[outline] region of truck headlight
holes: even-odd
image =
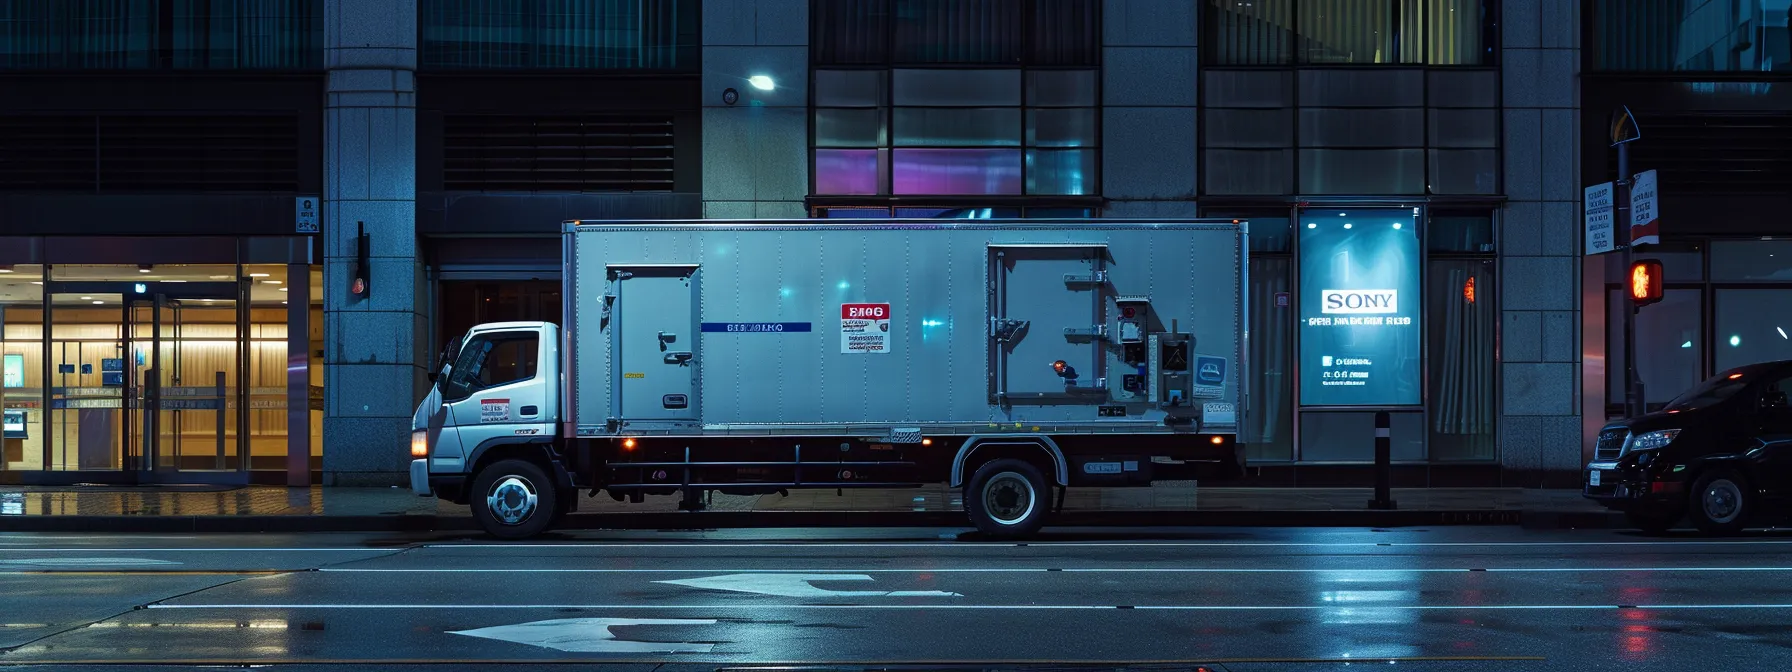
[[[411,444],[410,452],[413,458],[426,458],[429,454],[428,437],[427,430],[415,430],[411,436]]]
[[[1680,429],[1668,429],[1648,432],[1636,435],[1631,438],[1624,452],[1652,450],[1665,447],[1671,443],[1681,431]]]

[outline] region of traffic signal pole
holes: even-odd
[[[1626,274],[1630,273],[1634,259],[1634,248],[1632,242],[1630,195],[1632,180],[1629,165],[1629,141],[1617,144],[1617,178],[1614,189],[1615,233],[1622,245],[1623,270]],[[1622,324],[1624,348],[1624,365],[1625,417],[1635,418],[1644,414],[1643,384],[1636,370],[1635,322],[1638,309],[1637,302],[1630,297],[1627,289],[1624,304]],[[1627,277],[1623,279],[1626,287],[1630,286],[1632,279]]]

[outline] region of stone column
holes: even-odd
[[[1106,217],[1196,217],[1198,52],[1196,31],[1201,4],[1184,0],[1105,0],[1103,8],[1102,136],[1102,194],[1109,199]]]
[[[423,317],[418,304],[419,262],[415,224],[416,125],[414,83],[417,55],[417,0],[325,0],[326,69],[324,225],[325,397],[323,472],[324,485],[389,485],[403,482],[408,461],[408,422],[424,384],[419,338]],[[370,297],[364,300],[350,295],[358,223],[370,236]]]
[[[704,0],[702,8],[703,68],[701,89],[704,218],[806,218],[804,200],[809,190],[808,125],[808,0]],[[748,84],[748,78],[760,75],[772,78],[775,88],[767,92]],[[723,101],[723,92],[732,87],[740,96],[732,106]]]
[[[1575,485],[1582,462],[1582,425],[1578,393],[1580,261],[1579,106],[1577,79],[1579,64],[1578,0],[1506,0],[1502,4],[1502,34],[1504,189],[1509,200],[1501,218],[1502,381],[1504,402],[1499,429],[1501,464],[1517,477],[1513,485]]]

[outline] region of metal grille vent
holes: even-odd
[[[1631,165],[1634,171],[1657,169],[1663,194],[1780,194],[1792,191],[1792,113],[1738,114],[1672,114],[1636,115],[1644,137],[1631,145]],[[1616,168],[1616,149],[1611,149],[1606,156],[1608,172]]]
[[[298,119],[292,115],[0,115],[0,191],[182,192],[257,192],[298,190]]]
[[[1595,459],[1600,460],[1615,460],[1621,456],[1624,443],[1628,437],[1629,431],[1623,428],[1606,429],[1598,435],[1596,440]]]
[[[540,116],[484,115],[449,115],[444,118],[444,188],[451,191],[669,192],[673,190],[673,120],[670,114],[633,114],[625,115]]]

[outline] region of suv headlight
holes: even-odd
[[[413,458],[425,458],[429,456],[428,435],[427,430],[415,430],[411,436],[411,442],[410,452]]]
[[[1665,447],[1671,443],[1681,431],[1680,429],[1668,429],[1648,432],[1633,436],[1629,441],[1623,452],[1627,453],[1637,451],[1653,450]]]

